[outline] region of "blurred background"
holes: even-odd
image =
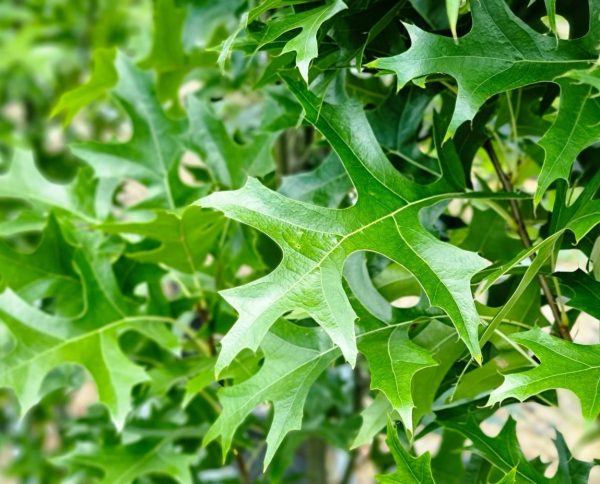
[[[167,112],[175,118],[181,111],[181,99],[186,93],[202,90],[202,96],[217,101],[227,94],[236,95],[244,81],[233,68],[229,77],[223,77],[217,66],[218,54],[209,50],[218,45],[239,25],[238,14],[244,0],[195,1],[153,0],[9,0],[0,2],[0,174],[6,171],[17,148],[32,150],[38,168],[49,181],[65,184],[74,178],[81,164],[68,148],[69,143],[89,140],[126,141],[132,134],[131,120],[121,105],[106,94],[115,82],[108,71],[81,96],[62,103],[61,96],[89,80],[95,65],[100,70],[112,64],[117,50],[134,59],[138,65],[155,76],[157,94]],[[49,374],[44,383],[44,392],[50,392],[23,419],[19,419],[19,407],[11,391],[0,390],[0,483],[87,482],[102,475],[99,469],[71,462],[77,469],[66,479],[66,466],[52,459],[77,445],[92,443],[109,449],[121,441],[104,407],[97,404],[96,387],[80,368],[64,366]],[[139,392],[134,403],[137,407],[133,420],[138,426],[136,439],[143,435],[142,449],[133,448],[130,455],[120,457],[136,460],[136,451],[144,455],[143,446],[177,427],[185,439],[185,431],[197,438],[189,442],[190,449],[197,449],[206,424],[201,428],[185,428],[183,415],[174,411],[167,398],[152,401],[150,410],[142,408],[145,398]],[[0,233],[4,236],[18,223],[20,236],[10,240],[11,244],[27,252],[39,243],[44,220],[24,210],[23,202],[3,197],[0,201]],[[236,465],[220,466],[220,453],[216,445],[208,466],[218,471],[205,477],[216,482],[239,482]],[[123,205],[130,205],[144,196],[143,187],[128,180],[120,187],[116,196]],[[240,101],[243,106],[249,103],[238,95],[236,99],[223,106],[223,117],[236,118]],[[251,112],[237,124],[244,130],[257,121]],[[3,354],[9,337],[0,329],[0,344]],[[174,482],[164,477],[152,477],[140,482]],[[201,409],[196,411],[196,421],[206,420]],[[201,178],[207,175],[200,169],[195,172]]]

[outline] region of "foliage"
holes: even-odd
[[[149,0],[78,2],[29,0],[1,5],[0,70],[0,153],[4,162],[0,178],[0,326],[1,450],[11,456],[1,475],[24,482],[349,482],[361,474],[385,483],[587,482],[596,463],[579,458],[576,444],[556,430],[557,471],[530,456],[518,438],[517,420],[524,405],[564,412],[560,397],[567,391],[578,398],[591,440],[598,433],[600,366],[597,320],[600,316],[600,68],[600,0],[588,0],[574,9],[566,1],[456,0],[320,0]],[[567,270],[564,261],[576,251],[579,270]],[[491,438],[484,426],[495,421],[499,433]],[[437,438],[440,450],[421,450]]]

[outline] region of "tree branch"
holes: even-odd
[[[561,312],[557,301],[550,288],[548,281],[544,275],[540,274],[538,276],[541,289],[547,301],[553,315],[554,321],[553,329],[561,338],[569,341],[573,340],[569,332],[568,323]],[[503,189],[508,192],[512,192],[514,188],[510,180],[502,168],[498,157],[492,145],[491,140],[488,139],[483,146],[491,161],[497,174]],[[532,247],[532,242],[527,231],[526,226],[518,202],[514,199],[510,199],[509,202],[512,214],[516,224],[518,234],[525,248],[528,249]]]

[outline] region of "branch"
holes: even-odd
[[[548,281],[544,275],[539,274],[538,277],[542,291],[548,303],[554,318],[554,322],[553,329],[561,338],[568,341],[572,340],[571,336],[569,332],[568,323],[561,313],[558,303],[550,288]],[[504,190],[508,192],[512,192],[514,188],[511,181],[501,167],[500,162],[489,138],[483,146],[492,163]],[[511,198],[509,202],[513,218],[515,219],[518,234],[525,248],[528,249],[532,247],[532,242],[527,231],[526,226],[517,201]]]

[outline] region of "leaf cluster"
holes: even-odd
[[[0,177],[0,393],[2,402],[0,446],[15,456],[1,473],[28,482],[346,482],[366,472],[383,483],[588,482],[597,470],[579,449],[597,436],[600,411],[600,172],[598,168],[600,132],[600,0],[588,0],[574,10],[565,2],[374,0],[154,1],[152,5],[106,0],[84,4],[55,0],[1,5],[0,70],[0,148],[6,162]],[[561,425],[551,431],[556,472],[529,452],[518,431],[524,408],[564,414],[569,394],[577,410],[570,416],[589,431],[576,443]],[[437,441],[434,453],[421,451]]]

